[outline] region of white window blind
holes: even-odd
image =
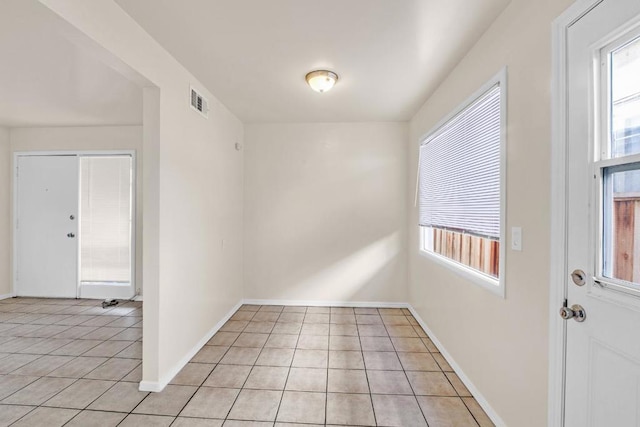
[[[481,236],[500,239],[500,202],[501,104],[501,91],[499,84],[486,92],[470,105],[429,136],[420,146],[419,185],[419,220],[421,226],[432,227],[458,231]]]
[[[81,208],[80,212],[81,282],[122,282],[129,283],[131,279],[131,238],[132,216],[132,156],[88,156],[80,158],[80,168],[81,172],[80,183]]]

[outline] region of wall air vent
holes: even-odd
[[[190,104],[193,109],[197,111],[206,118],[208,118],[209,106],[207,99],[198,92],[192,86],[190,89]]]

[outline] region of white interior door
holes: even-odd
[[[76,237],[78,232],[78,160],[76,156],[17,156],[17,200],[15,237],[16,247],[16,294],[20,296],[55,297],[64,297],[75,298],[77,294],[77,282],[78,262]]]
[[[636,0],[604,0],[569,28],[567,49],[568,61],[568,177],[567,223],[568,235],[567,274],[578,273],[568,281],[566,314],[580,314],[578,310],[570,310],[574,303],[582,306],[586,315],[583,322],[568,318],[567,331],[565,418],[565,426],[640,426],[640,280],[640,2]]]

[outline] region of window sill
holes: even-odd
[[[429,259],[441,265],[450,270],[459,276],[475,284],[484,288],[498,296],[505,299],[505,292],[503,280],[494,279],[456,262],[445,257],[419,248],[419,253],[424,257]]]

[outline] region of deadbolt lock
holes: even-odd
[[[586,275],[584,271],[579,269],[575,269],[571,274],[572,281],[573,281],[575,285],[580,286],[584,286],[586,283]]]

